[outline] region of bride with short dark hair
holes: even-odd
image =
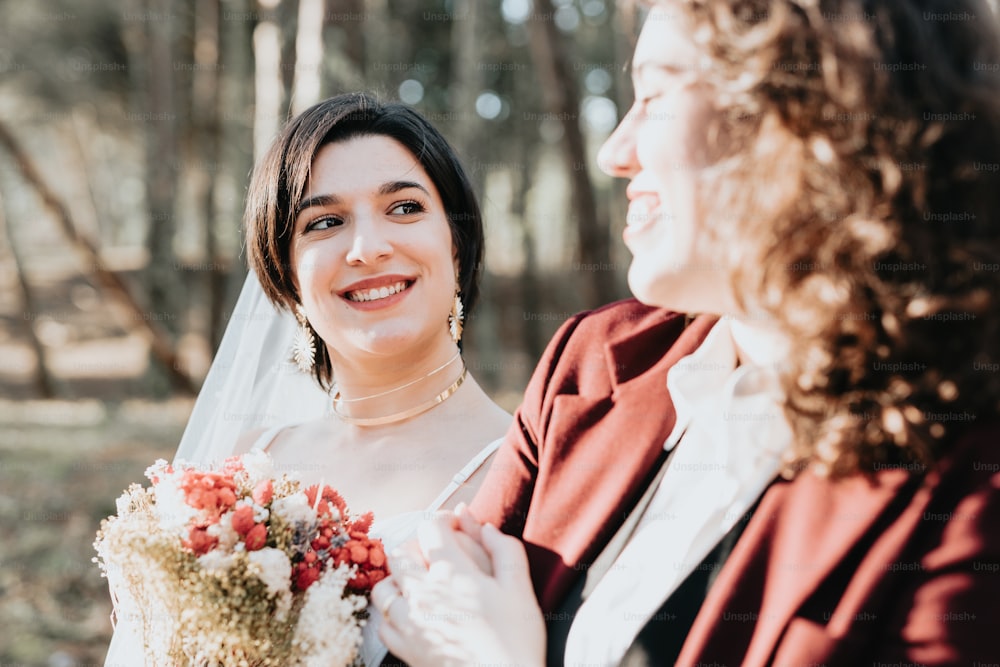
[[[494,403],[468,373],[460,352],[463,322],[475,304],[483,254],[483,226],[477,201],[458,159],[442,135],[409,106],[381,102],[367,94],[345,94],[320,102],[290,122],[255,169],[250,183],[244,223],[251,271],[182,439],[177,458],[204,464],[256,448],[268,451],[279,471],[292,473],[308,485],[322,482],[336,487],[355,511],[374,511],[373,533],[390,549],[409,537],[426,513],[471,497],[482,479],[480,474],[510,422],[510,415]],[[111,575],[118,622],[106,664],[141,664],[142,642],[135,624],[137,613]],[[361,652],[367,665],[380,664],[386,653],[374,634],[379,618],[373,609]]]

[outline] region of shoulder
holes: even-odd
[[[548,346],[539,367],[550,379],[554,376],[613,376],[613,382],[621,382],[643,375],[662,362],[684,332],[686,320],[685,315],[665,309],[645,305],[634,299],[627,299],[575,315],[562,325]]]
[[[990,509],[995,513],[994,520],[1000,523],[1000,447],[996,446],[1000,438],[1000,420],[995,418],[989,422],[966,429],[964,433],[955,439],[953,444],[931,470],[925,483],[939,495],[947,495],[962,499],[974,496],[983,501],[982,510]],[[968,413],[961,413],[953,416],[957,418],[976,418]],[[1000,532],[996,535],[1000,543]]]
[[[593,310],[580,312],[569,319],[561,328],[557,338],[561,335],[574,338],[574,342],[583,342],[600,343],[623,337],[631,337],[648,330],[656,330],[679,322],[683,325],[684,315],[673,311],[644,304],[633,298],[611,303]]]
[[[302,425],[279,425],[281,426],[263,427],[249,430],[240,435],[236,442],[234,454],[238,456],[255,449],[269,450],[276,442],[292,439],[301,430]]]

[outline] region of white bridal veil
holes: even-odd
[[[266,297],[254,272],[250,271],[229,320],[221,343],[197,398],[191,415],[180,442],[176,458],[198,463],[218,461],[232,454],[238,437],[248,430],[307,421],[323,416],[330,400],[311,375],[301,372],[291,360],[291,346],[297,324],[292,313],[277,310]]]

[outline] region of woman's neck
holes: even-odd
[[[371,419],[391,415],[414,408],[431,400],[453,386],[465,369],[457,347],[450,339],[434,345],[431,349],[412,350],[393,356],[359,355],[349,358],[332,355],[335,387],[338,403],[335,407],[338,413],[353,418]]]
[[[729,321],[731,334],[737,353],[738,363],[762,366],[772,365],[776,366],[784,363],[787,359],[790,345],[788,340],[781,331],[774,327],[772,320],[758,317],[735,315],[726,315]]]

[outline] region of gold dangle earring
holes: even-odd
[[[307,319],[306,314],[302,305],[298,303],[293,311],[299,326],[296,331],[292,347],[292,359],[299,369],[306,374],[311,372],[315,362],[315,339]]]
[[[462,303],[460,291],[456,289],[452,310],[449,314],[448,321],[449,329],[452,339],[457,343],[461,340],[463,331],[464,313],[463,303]]]

